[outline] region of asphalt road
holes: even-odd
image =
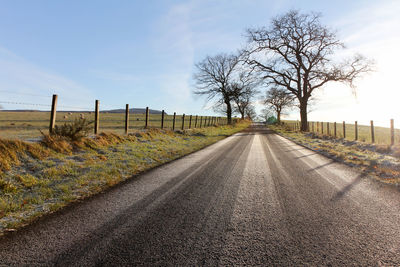
[[[254,127],[247,131],[237,134],[200,151],[139,176],[105,193],[71,206],[28,227],[0,238],[0,265],[47,265],[51,266],[134,265],[160,266],[271,265],[287,266],[292,265],[362,265],[367,266],[400,265],[400,193],[396,188],[385,186],[368,178],[365,173],[360,173],[295,144],[261,127]]]

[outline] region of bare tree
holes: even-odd
[[[246,109],[251,106],[252,99],[260,92],[256,89],[259,84],[259,80],[253,75],[249,75],[249,73],[245,71],[241,71],[238,75],[237,79],[231,84],[233,93],[234,109],[235,112],[240,113],[242,119],[246,118],[245,117]]]
[[[258,72],[267,83],[283,87],[297,98],[300,106],[301,130],[307,130],[307,106],[314,90],[322,87],[327,83],[333,81],[346,83],[353,87],[353,81],[362,74],[371,70],[371,62],[366,60],[363,56],[357,55],[340,63],[336,62],[332,57],[339,49],[343,49],[344,45],[337,38],[335,33],[320,23],[320,15],[314,13],[302,14],[298,11],[289,11],[289,12],[272,20],[270,28],[248,29],[249,46],[246,50],[245,60],[254,71]]]
[[[231,103],[234,93],[230,82],[233,81],[234,71],[238,64],[239,60],[237,56],[229,54],[219,54],[212,57],[208,56],[202,61],[196,64],[195,66],[197,70],[194,76],[196,83],[196,88],[193,92],[198,95],[207,95],[207,101],[216,100],[218,105],[222,105],[222,110],[226,110],[228,124],[232,124],[232,107]]]
[[[256,114],[255,107],[251,104],[247,106],[245,110],[245,117],[251,120],[254,120],[257,116],[257,112]]]
[[[266,122],[268,122],[271,117],[273,117],[273,110],[272,112],[271,108],[267,107],[268,108],[263,108],[261,111],[260,118]]]
[[[266,92],[266,96],[264,100],[264,105],[265,103],[268,107],[276,112],[277,119],[277,123],[280,124],[281,120],[280,120],[282,112],[286,108],[293,106],[294,102],[294,96],[283,89],[279,89],[274,87],[272,88]]]

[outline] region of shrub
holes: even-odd
[[[54,135],[68,138],[72,140],[73,141],[77,141],[81,139],[87,135],[91,128],[90,126],[93,122],[94,121],[90,122],[83,118],[78,118],[80,119],[75,119],[74,122],[70,123],[64,123],[64,124],[60,126],[56,125],[53,130],[51,134],[52,135]]]

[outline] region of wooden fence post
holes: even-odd
[[[346,137],[346,132],[345,121],[343,121],[343,139],[347,138]]]
[[[129,126],[129,104],[126,104],[125,119],[125,134],[128,134]]]
[[[174,132],[175,129],[176,115],[176,112],[174,112],[173,119],[173,127],[172,128]]]
[[[190,115],[189,124],[189,129],[191,129],[192,119],[192,115]]]
[[[330,136],[330,133],[329,122],[327,122],[327,135]]]
[[[336,122],[334,122],[334,136],[336,139],[337,135],[337,131]]]
[[[391,144],[393,147],[394,143],[394,120],[392,119],[390,120],[390,124],[391,140]]]
[[[371,142],[374,143],[375,141],[374,131],[374,127],[373,120],[370,121],[371,127]]]
[[[162,110],[161,119],[161,129],[165,128],[164,127],[164,122],[165,112],[166,111]]]
[[[322,136],[324,133],[324,126],[322,121],[321,123],[321,128]]]
[[[312,126],[312,132],[314,132],[314,122],[311,122]]]
[[[54,94],[53,93],[52,101],[50,117],[49,133],[51,134],[54,128],[56,120],[56,111],[58,95]]]
[[[198,115],[196,115],[195,120],[195,124],[194,128],[197,128]]]
[[[145,116],[145,128],[148,128],[149,116],[149,109],[150,108],[146,107]]]
[[[95,119],[94,130],[94,134],[98,134],[99,128],[99,100],[95,100]]]
[[[358,123],[359,122],[355,121],[355,141],[359,140],[358,139]]]
[[[183,114],[182,119],[182,125],[181,129],[184,130],[185,114]]]

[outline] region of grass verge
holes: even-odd
[[[297,143],[321,154],[352,167],[355,167],[362,171],[368,172],[375,179],[385,183],[399,185],[400,183],[400,146],[395,146],[374,144],[370,144],[358,141],[350,141],[342,139],[336,139],[329,136],[313,133],[308,133],[296,132],[283,126],[272,125],[268,127],[281,135]]]
[[[103,133],[94,138],[85,138],[80,141],[72,142],[46,135],[41,144],[31,144],[16,140],[0,140],[0,235],[8,231],[12,231],[31,222],[39,217],[57,210],[75,201],[98,193],[129,178],[142,172],[201,149],[226,137],[240,131],[249,126],[249,122],[242,122],[232,126],[219,126],[173,132],[169,130],[152,129],[135,131],[127,136],[123,136],[109,133]]]

